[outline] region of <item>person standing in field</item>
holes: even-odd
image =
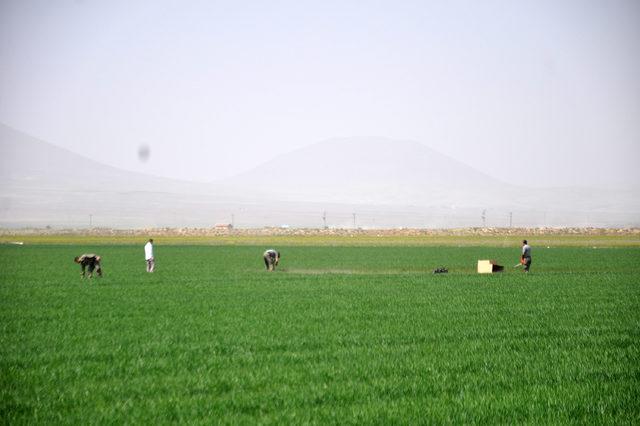
[[[523,240],[522,245],[521,263],[523,266],[524,272],[529,272],[529,270],[531,263],[532,259],[531,258],[531,248],[528,244],[527,240]]]
[[[277,251],[273,249],[269,249],[264,252],[263,257],[265,265],[267,269],[267,271],[274,271],[276,266],[278,265],[280,258],[280,253]]]
[[[92,278],[94,270],[99,277],[102,277],[102,270],[100,262],[101,261],[101,257],[95,254],[83,254],[74,258],[74,262],[81,265],[81,278],[85,278],[85,270],[89,269],[88,270],[88,278]]]
[[[155,266],[155,262],[153,250],[153,239],[149,239],[149,240],[145,245],[144,249],[145,251],[146,271],[150,273],[154,272]]]

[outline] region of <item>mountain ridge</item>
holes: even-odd
[[[312,181],[322,182],[343,180],[345,172],[357,172],[368,179],[377,182],[386,178],[386,173],[391,172],[399,174],[403,179],[429,178],[439,183],[457,182],[455,174],[447,171],[447,169],[464,170],[464,175],[472,175],[477,180],[491,182],[500,182],[499,180],[415,141],[375,137],[357,137],[353,138],[335,138],[327,139],[273,158],[250,170],[227,179],[233,181],[267,171],[276,177],[283,170],[298,174],[300,178],[310,175]],[[332,163],[331,174],[324,173],[324,163]],[[313,170],[319,173],[308,173]],[[469,179],[463,179],[467,184]]]
[[[327,226],[323,212],[329,212],[331,226],[355,226],[357,212],[358,226],[383,227],[455,227],[484,225],[486,212],[486,226],[504,226],[511,223],[511,212],[517,216],[514,225],[569,226],[577,225],[626,226],[640,223],[639,191],[612,191],[590,189],[548,190],[521,188],[506,184],[415,142],[399,142],[386,138],[362,138],[349,142],[342,138],[334,138],[269,160],[262,165],[227,180],[207,184],[146,175],[113,167],[53,145],[0,124],[0,226],[77,226],[92,221],[93,226],[124,227],[152,227],[175,226],[204,227],[223,222],[249,227],[273,226],[283,224],[302,227]]]
[[[447,198],[446,204],[464,205],[467,199],[474,202],[483,196],[478,191],[490,192],[494,198],[505,198],[499,193],[514,192],[516,188],[417,142],[384,138],[369,137],[365,138],[332,138],[273,158],[251,170],[224,180],[223,184],[238,188],[262,182],[268,186],[274,195],[290,200],[309,201],[331,201],[387,204],[391,203],[430,204],[436,199]]]

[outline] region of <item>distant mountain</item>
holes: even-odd
[[[0,123],[0,177],[3,187],[15,187],[62,188],[66,190],[78,190],[97,191],[106,190],[129,191],[137,190],[162,191],[174,185],[192,188],[193,184],[127,171],[99,163],[100,153],[91,149],[91,143],[87,142],[86,157],[42,141]]]
[[[464,164],[416,142],[371,137],[367,138],[354,138],[332,139],[277,157],[250,171],[223,181],[227,185],[238,188],[261,185],[275,197],[300,201],[321,201],[359,203],[425,205],[475,205],[489,195],[494,198],[493,204],[508,204],[517,188],[499,181]]]
[[[181,222],[189,223],[193,226],[211,226],[218,217],[229,215],[220,211],[240,201],[243,197],[230,197],[221,190],[214,194],[215,186],[155,177],[111,167],[94,160],[44,142],[4,125],[0,124],[0,226],[79,226],[136,227],[179,226]],[[88,148],[86,155],[99,159],[99,153]]]
[[[324,141],[275,158],[249,172],[240,175],[233,179],[254,183],[261,178],[273,178],[278,182],[278,186],[311,185],[315,187],[358,184],[376,186],[394,184],[456,187],[477,186],[498,184],[497,180],[419,143],[381,138],[343,138]]]
[[[434,227],[493,226],[625,226],[640,224],[640,194],[638,190],[612,191],[570,188],[560,189],[527,189],[506,184],[418,143],[377,138],[333,139],[275,158],[248,172],[223,181],[207,184],[180,181],[134,173],[99,163],[99,153],[88,150],[85,157],[47,143],[0,124],[0,227],[48,226],[72,228],[94,226],[124,228],[137,227],[210,227],[217,223],[232,223],[241,227],[279,226],[310,227]]]
[[[260,188],[272,200],[285,200],[291,203],[335,203],[360,207],[374,218],[376,210],[389,212],[386,218],[405,215],[409,221],[425,226],[501,226],[517,225],[531,226],[628,226],[640,223],[640,191],[636,189],[609,190],[589,188],[558,188],[536,189],[513,185],[500,181],[456,160],[416,142],[371,137],[330,139],[277,157],[250,171],[223,181],[224,186],[241,192],[249,188]],[[372,219],[370,223],[375,226],[376,222]]]

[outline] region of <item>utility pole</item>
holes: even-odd
[[[353,227],[355,230],[356,226],[356,213],[352,213],[353,219]]]
[[[510,212],[509,215],[509,228],[513,227],[512,226],[512,224],[513,212]]]
[[[89,215],[89,223],[91,229],[92,227],[92,216],[94,215],[90,214]]]
[[[323,228],[326,229],[327,229],[326,216],[326,211],[323,211],[322,217],[323,221]]]
[[[482,212],[482,217],[481,215],[482,221],[483,228],[487,227],[486,226],[486,210],[485,208]]]
[[[231,215],[231,227],[234,228],[235,228],[235,216],[233,212]]]

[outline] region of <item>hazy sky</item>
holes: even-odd
[[[637,0],[427,1],[186,1],[0,0],[0,122],[55,144],[123,168],[179,178],[210,180],[243,171],[275,156],[328,138],[369,135],[418,141],[505,181],[534,185],[640,183],[640,4]],[[141,145],[150,147],[149,160],[141,161],[138,154]]]

